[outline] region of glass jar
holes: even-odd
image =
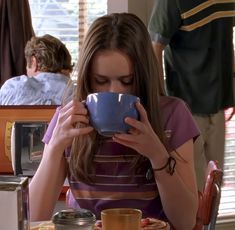
[[[55,230],[93,230],[94,228],[95,223],[96,219],[95,215],[90,211],[85,209],[68,209],[66,210],[62,210],[54,214],[52,220],[55,226]]]
[[[9,175],[9,176],[0,175],[0,217],[1,229],[8,230],[6,229],[23,230],[29,230],[30,226],[29,225],[29,204],[28,199],[29,201],[28,186],[28,177],[18,177]]]

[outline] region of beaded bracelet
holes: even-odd
[[[154,169],[152,168],[148,169],[146,174],[146,178],[147,180],[151,180],[153,177],[153,172],[158,171],[160,171],[166,168],[168,169],[166,170],[168,174],[169,173],[171,175],[173,175],[175,170],[176,162],[175,158],[174,158],[171,156],[170,156],[167,161],[165,165],[159,168]]]

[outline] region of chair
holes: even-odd
[[[208,164],[206,174],[206,179],[205,184],[203,189],[203,193],[199,192],[199,205],[196,224],[193,230],[214,230],[216,222],[221,194],[221,186],[222,182],[223,172],[218,166],[218,162],[214,161],[210,161]]]

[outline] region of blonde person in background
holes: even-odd
[[[25,49],[25,56],[27,64],[27,76],[25,75],[14,77],[6,81],[2,86],[0,90],[0,105],[60,105],[63,93],[70,78],[70,74],[73,68],[71,61],[71,56],[65,45],[58,39],[50,35],[47,34],[40,37],[32,37],[30,41],[27,42]]]

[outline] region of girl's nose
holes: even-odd
[[[122,85],[120,84],[122,83],[116,82],[112,82],[110,85],[109,91],[111,92],[122,93],[123,89]]]

